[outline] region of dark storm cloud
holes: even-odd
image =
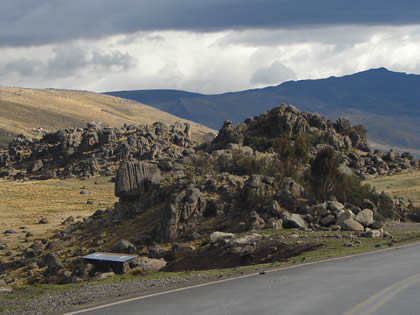
[[[29,60],[25,58],[21,58],[19,59],[8,63],[2,68],[2,72],[7,74],[11,73],[15,73],[21,76],[31,76],[38,72],[42,66],[42,62],[35,60]]]
[[[97,49],[91,50],[75,45],[59,45],[52,50],[52,56],[48,58],[44,59],[40,56],[34,56],[33,59],[23,58],[19,58],[8,61],[0,68],[2,75],[16,74],[21,77],[53,79],[68,78],[82,71],[83,72],[90,70],[100,73],[102,71],[109,73],[123,71],[136,66],[137,60],[132,56],[127,53],[123,53],[117,50],[106,52]]]
[[[35,45],[81,38],[95,38],[115,34],[143,31],[163,30],[215,31],[229,29],[274,28],[297,28],[310,26],[351,24],[372,25],[397,25],[416,24],[420,22],[420,0],[410,0],[391,1],[385,0],[358,0],[348,1],[326,0],[179,0],[155,0],[151,1],[123,0],[71,0],[3,0],[0,15],[0,46],[14,46]]]
[[[125,70],[136,65],[136,60],[129,54],[124,54],[119,51],[114,51],[107,53],[102,52],[97,50],[90,52],[78,46],[65,45],[57,47],[54,51],[56,56],[49,59],[46,66],[47,72],[47,77],[68,77],[80,70],[89,67],[93,67],[99,70],[99,68],[104,70],[111,69],[120,70]]]

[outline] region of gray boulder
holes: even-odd
[[[329,226],[335,223],[335,219],[334,215],[329,214],[329,215],[326,216],[321,218],[319,222],[322,226]]]
[[[383,236],[384,236],[384,232],[381,228],[380,230],[368,230],[360,233],[361,238],[362,237],[371,238],[379,238]]]
[[[214,243],[218,241],[219,240],[224,240],[231,239],[235,236],[234,235],[233,233],[226,233],[217,231],[210,234],[210,242]]]
[[[316,217],[317,216],[323,217],[329,215],[330,213],[330,211],[328,209],[328,205],[325,201],[324,203],[318,204],[311,207],[310,210],[311,215]]]
[[[161,179],[160,171],[156,165],[151,163],[134,161],[126,161],[121,163],[117,173],[115,188],[115,195],[120,198],[129,200],[136,199],[146,194],[159,190]]]
[[[49,253],[45,255],[44,261],[47,267],[47,272],[50,273],[54,273],[61,269],[65,268],[64,267],[61,261],[58,256],[54,253]]]
[[[374,222],[374,217],[373,219],[374,214],[372,210],[368,209],[364,209],[356,215],[354,219],[365,227],[369,226],[370,225]]]
[[[341,226],[342,230],[353,231],[363,231],[364,229],[363,225],[353,219],[348,219],[344,220],[337,224]]]
[[[161,259],[156,259],[145,257],[139,257],[134,260],[134,261],[130,262],[130,267],[132,268],[139,267],[141,268],[143,272],[156,272],[160,270],[165,267],[167,263],[165,260]]]
[[[307,229],[308,227],[307,223],[301,215],[293,213],[294,214],[287,215],[283,217],[283,226],[286,228],[290,228]]]
[[[206,208],[206,199],[201,194],[199,189],[192,187],[179,193],[174,193],[170,196],[168,205],[163,210],[163,220],[158,230],[158,238],[164,242],[175,240],[180,232],[184,232],[191,229],[196,225],[200,223],[203,219]]]
[[[342,210],[344,209],[344,205],[341,203],[337,201],[330,201],[326,202],[328,203],[328,209],[333,211],[337,211]]]
[[[137,248],[130,242],[126,240],[120,240],[113,248],[112,250],[115,252],[119,253],[134,254],[137,252]]]
[[[355,231],[363,231],[364,229],[363,225],[362,225],[354,219],[355,215],[349,210],[345,210],[338,215],[336,224],[340,226],[341,226],[342,230]]]

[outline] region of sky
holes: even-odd
[[[346,1],[328,0],[90,0],[3,0],[0,15],[0,85],[36,88],[55,88],[88,90],[97,92],[142,89],[177,89],[212,94],[276,85],[289,80],[312,79],[349,74],[373,68],[385,67],[389,70],[420,74],[420,1],[358,0]]]

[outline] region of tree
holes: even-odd
[[[343,180],[344,176],[339,172],[338,168],[340,164],[337,156],[334,149],[330,148],[327,148],[320,151],[312,162],[310,172],[310,181],[312,190],[316,197],[325,201],[329,196],[333,194],[338,184]]]

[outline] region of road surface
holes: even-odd
[[[355,256],[302,265],[270,272],[178,290],[162,294],[134,298],[124,302],[91,308],[67,314],[105,315],[110,314],[169,314],[173,315],[200,314],[212,315],[219,314],[236,314],[241,315],[250,314],[306,314],[314,315],[343,314],[347,315],[356,314],[420,314],[420,243],[408,246]]]

